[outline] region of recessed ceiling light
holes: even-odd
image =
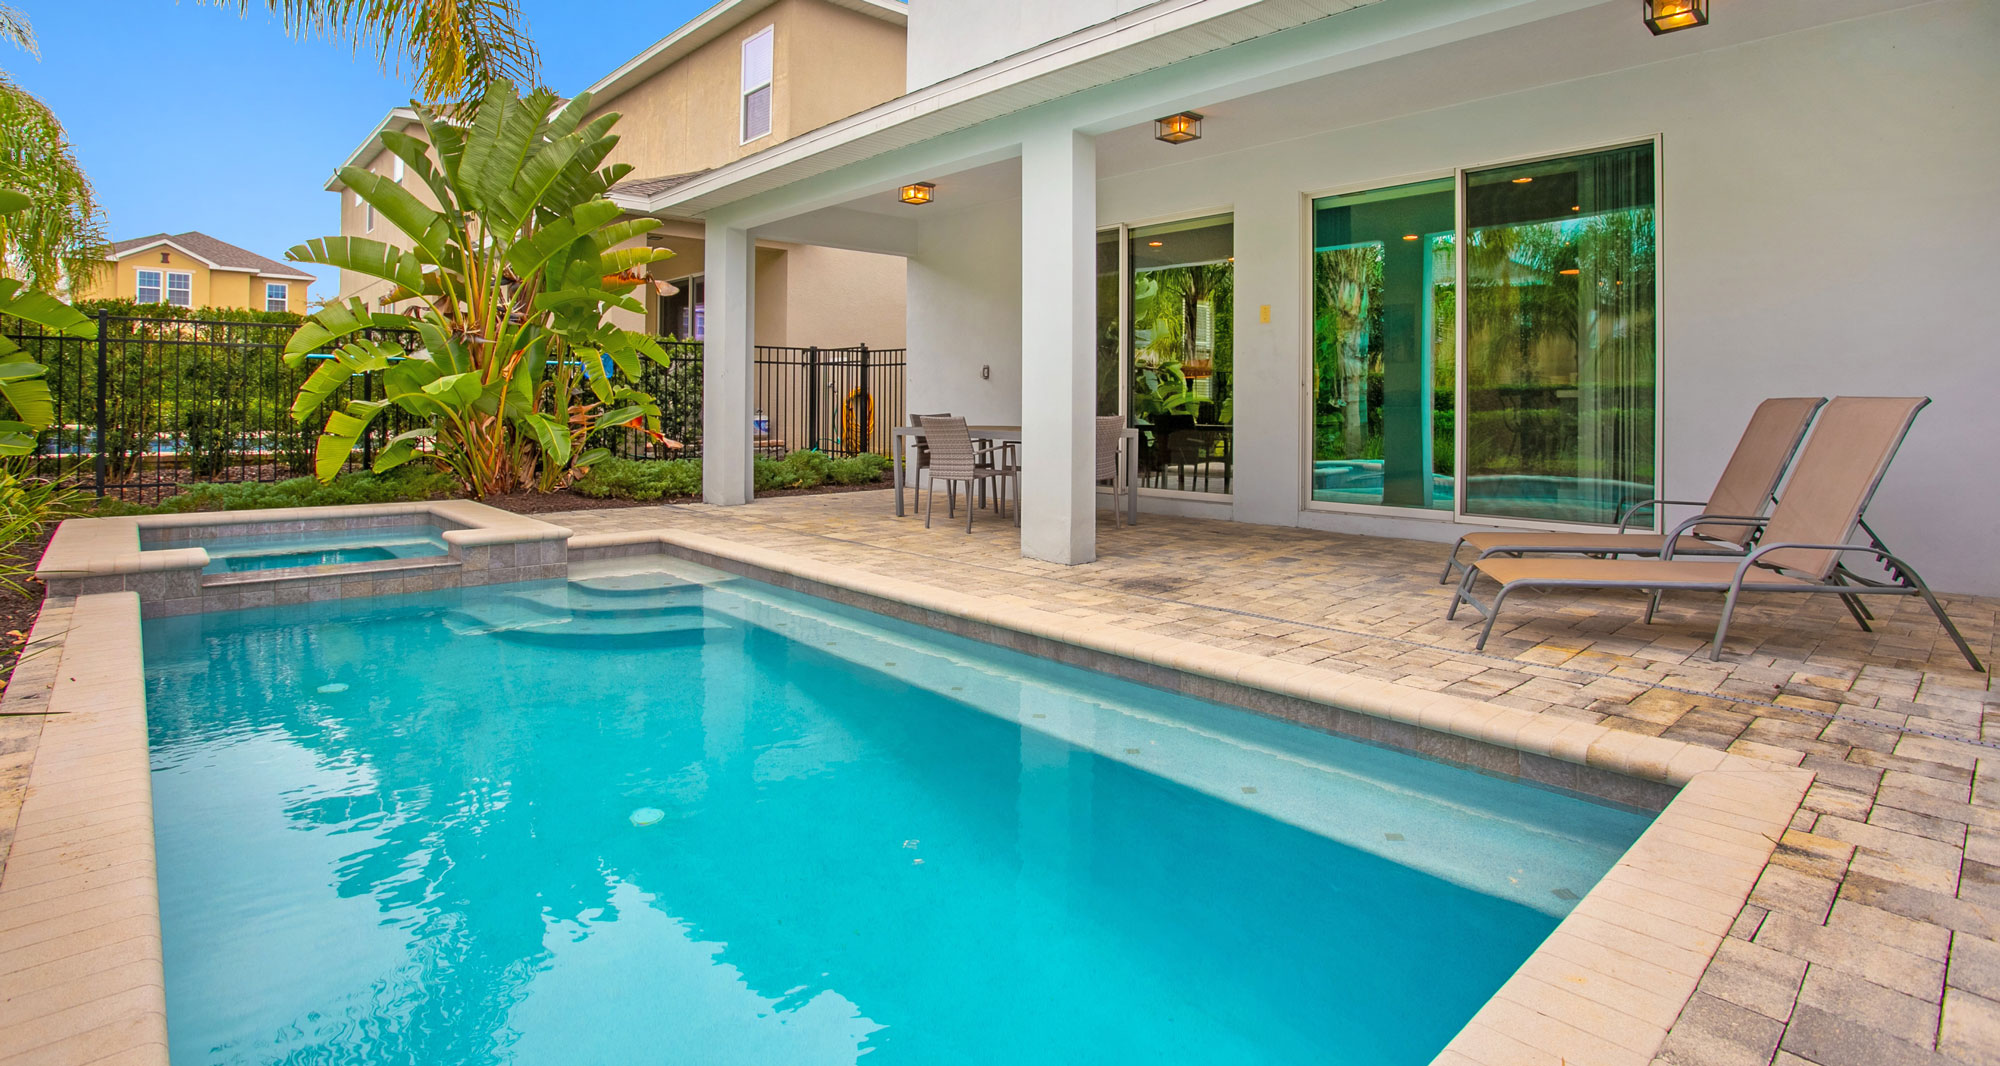
[[[1532,182],[1534,178],[1525,176],[1511,179],[1512,183],[1517,184],[1524,184]]]
[[[1162,247],[1164,242],[1156,240],[1148,242],[1148,246],[1156,248]]]

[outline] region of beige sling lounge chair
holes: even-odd
[[[1670,542],[1656,559],[1483,558],[1470,564],[1455,593],[1446,618],[1454,618],[1460,603],[1470,604],[1486,618],[1476,647],[1483,649],[1506,597],[1519,588],[1629,588],[1656,593],[1645,614],[1649,623],[1661,591],[1713,591],[1727,594],[1710,653],[1719,661],[1733,612],[1742,591],[1828,593],[1840,596],[1865,632],[1870,618],[1857,597],[1874,594],[1922,596],[1973,670],[1984,671],[1983,665],[1927,586],[1906,562],[1892,554],[1864,521],[1866,509],[1917,413],[1930,402],[1928,398],[1838,397],[1826,405],[1780,500],[1768,518],[1718,520],[1762,527],[1763,535],[1741,560],[1715,561],[1681,560]],[[1869,555],[1883,568],[1880,576],[1862,576],[1844,564],[1853,555]],[[1490,605],[1479,603],[1471,591],[1481,573],[1501,585]],[[1857,527],[1869,535],[1867,545],[1847,542]]]
[[[1756,528],[1753,524],[1716,524],[1711,518],[1754,519],[1763,514],[1815,415],[1827,400],[1819,397],[1768,398],[1758,406],[1707,501],[1653,499],[1627,507],[1615,532],[1599,533],[1515,531],[1469,533],[1457,540],[1439,582],[1449,583],[1454,570],[1465,566],[1458,558],[1461,548],[1468,545],[1478,552],[1477,558],[1539,554],[1611,556],[1660,556],[1665,545],[1672,543],[1674,556],[1740,556],[1749,550]],[[1702,512],[1673,526],[1666,535],[1626,531],[1633,518],[1644,510],[1669,505],[1701,506]]]

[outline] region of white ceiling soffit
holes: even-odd
[[[1164,0],[886,102],[710,172],[702,178],[651,198],[613,199],[632,212],[697,216],[724,204],[1072,94],[1382,0]]]

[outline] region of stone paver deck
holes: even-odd
[[[1817,780],[1746,905],[1660,1049],[1655,1066],[2000,1064],[2000,699],[1987,675],[1970,671],[1920,602],[1875,597],[1876,633],[1862,633],[1832,597],[1764,596],[1745,601],[1720,664],[1706,658],[1719,597],[1688,594],[1669,599],[1652,626],[1639,623],[1644,601],[1635,594],[1546,593],[1521,598],[1502,618],[1484,654],[1472,651],[1478,618],[1444,621],[1443,545],[1149,515],[1137,528],[1099,524],[1098,562],[1071,568],[1020,558],[1013,526],[984,517],[969,536],[958,526],[892,518],[883,493],[781,498],[742,508],[669,507],[546,516],[582,534],[674,528],[980,596],[1113,620],[1126,627],[1676,740],[1815,770]],[[1947,596],[1947,607],[1983,658],[1993,661],[2000,599]]]

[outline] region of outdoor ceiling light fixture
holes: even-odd
[[[1185,111],[1156,120],[1156,139],[1171,144],[1181,144],[1200,139],[1202,115],[1192,111]]]
[[[1709,23],[1708,0],[1642,0],[1646,11],[1644,22],[1653,35],[1659,35]]]
[[[935,185],[929,182],[919,182],[903,186],[899,190],[901,202],[914,205],[922,205],[932,202]]]

